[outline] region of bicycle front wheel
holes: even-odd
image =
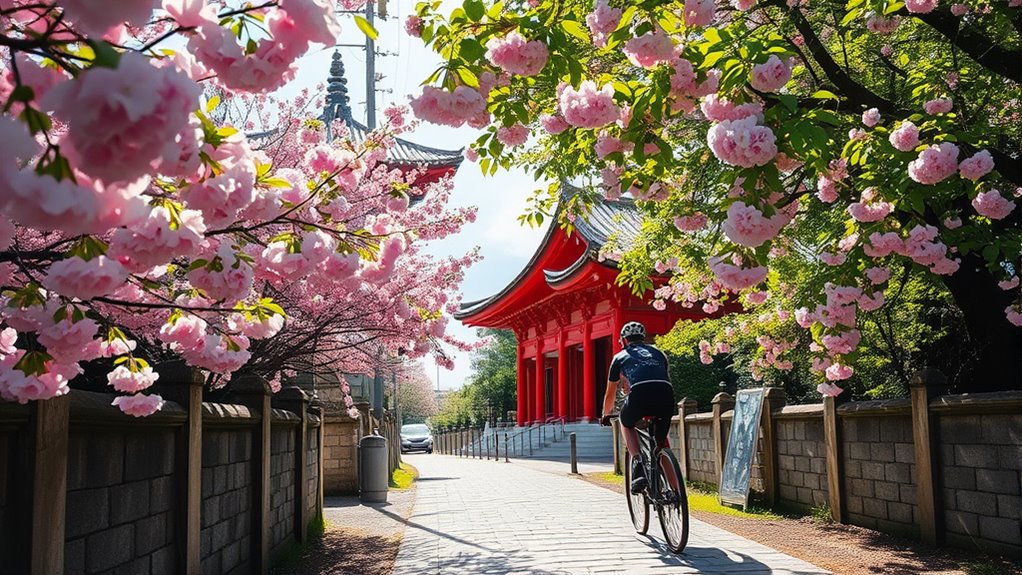
[[[689,533],[689,520],[687,494],[683,477],[678,463],[672,452],[668,448],[660,452],[658,471],[660,477],[659,486],[660,490],[657,509],[659,519],[666,543],[671,551],[675,553],[681,553],[687,544]]]
[[[632,470],[632,459],[630,454],[626,453],[624,463],[624,487],[629,513],[634,527],[637,533],[644,534],[647,532],[649,523],[649,502],[644,492],[637,494],[631,493]]]

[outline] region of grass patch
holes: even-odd
[[[401,463],[399,468],[394,470],[389,482],[389,486],[394,489],[403,490],[410,488],[413,482],[418,476],[417,470],[412,466],[406,463]]]
[[[723,505],[718,501],[718,497],[716,493],[709,493],[696,489],[688,489],[688,495],[689,509],[692,511],[699,511],[753,519],[774,520],[783,518],[772,511],[752,506],[743,511],[741,509]]]
[[[624,476],[613,472],[602,472],[600,473],[594,473],[590,475],[594,477],[607,482],[623,485],[624,481]]]

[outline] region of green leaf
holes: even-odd
[[[363,17],[359,15],[355,15],[354,17],[356,25],[369,39],[374,40],[378,39],[378,33],[371,23]]]
[[[778,98],[785,107],[792,113],[796,112],[797,108],[797,97],[789,94],[779,94]]]
[[[463,5],[466,15],[474,22],[479,22],[486,14],[485,6],[481,0],[466,0]]]
[[[459,44],[459,54],[461,58],[467,61],[475,61],[481,58],[485,54],[486,50],[476,39],[470,38],[464,38]]]
[[[462,83],[467,86],[474,88],[479,88],[479,81],[475,74],[467,68],[462,67],[457,69],[457,74]]]
[[[579,39],[587,44],[591,43],[590,37],[586,29],[579,22],[572,20],[561,20],[561,28],[570,35]]]
[[[98,41],[88,40],[87,43],[92,48],[95,53],[95,58],[93,62],[93,66],[98,66],[115,69],[118,67],[121,56],[121,54],[108,43],[104,41]]]
[[[989,262],[996,262],[998,258],[999,252],[999,246],[996,244],[990,244],[983,248],[982,253],[983,258]]]
[[[817,99],[832,99],[837,100],[840,98],[835,94],[826,90],[818,90],[811,95],[812,98]]]

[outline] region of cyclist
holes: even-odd
[[[672,417],[675,411],[673,389],[669,379],[667,358],[659,349],[645,342],[647,329],[640,322],[628,322],[621,328],[620,339],[623,349],[613,357],[608,376],[608,382],[603,405],[603,417],[600,422],[609,426],[609,415],[614,407],[617,389],[620,385],[627,395],[619,416],[624,432],[627,448],[632,460],[631,491],[636,494],[646,488],[647,480],[642,463],[638,435],[634,426],[645,416],[655,416],[658,445],[666,445]]]

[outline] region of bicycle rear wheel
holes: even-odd
[[[657,468],[660,476],[660,493],[658,499],[657,511],[662,530],[669,549],[675,553],[681,553],[687,544],[689,533],[689,520],[687,494],[684,479],[677,461],[670,449],[665,449],[661,451]]]
[[[624,463],[624,487],[629,513],[634,527],[637,533],[644,534],[647,532],[649,524],[649,501],[644,492],[637,494],[632,494],[631,490],[632,472],[632,457],[626,452]]]

